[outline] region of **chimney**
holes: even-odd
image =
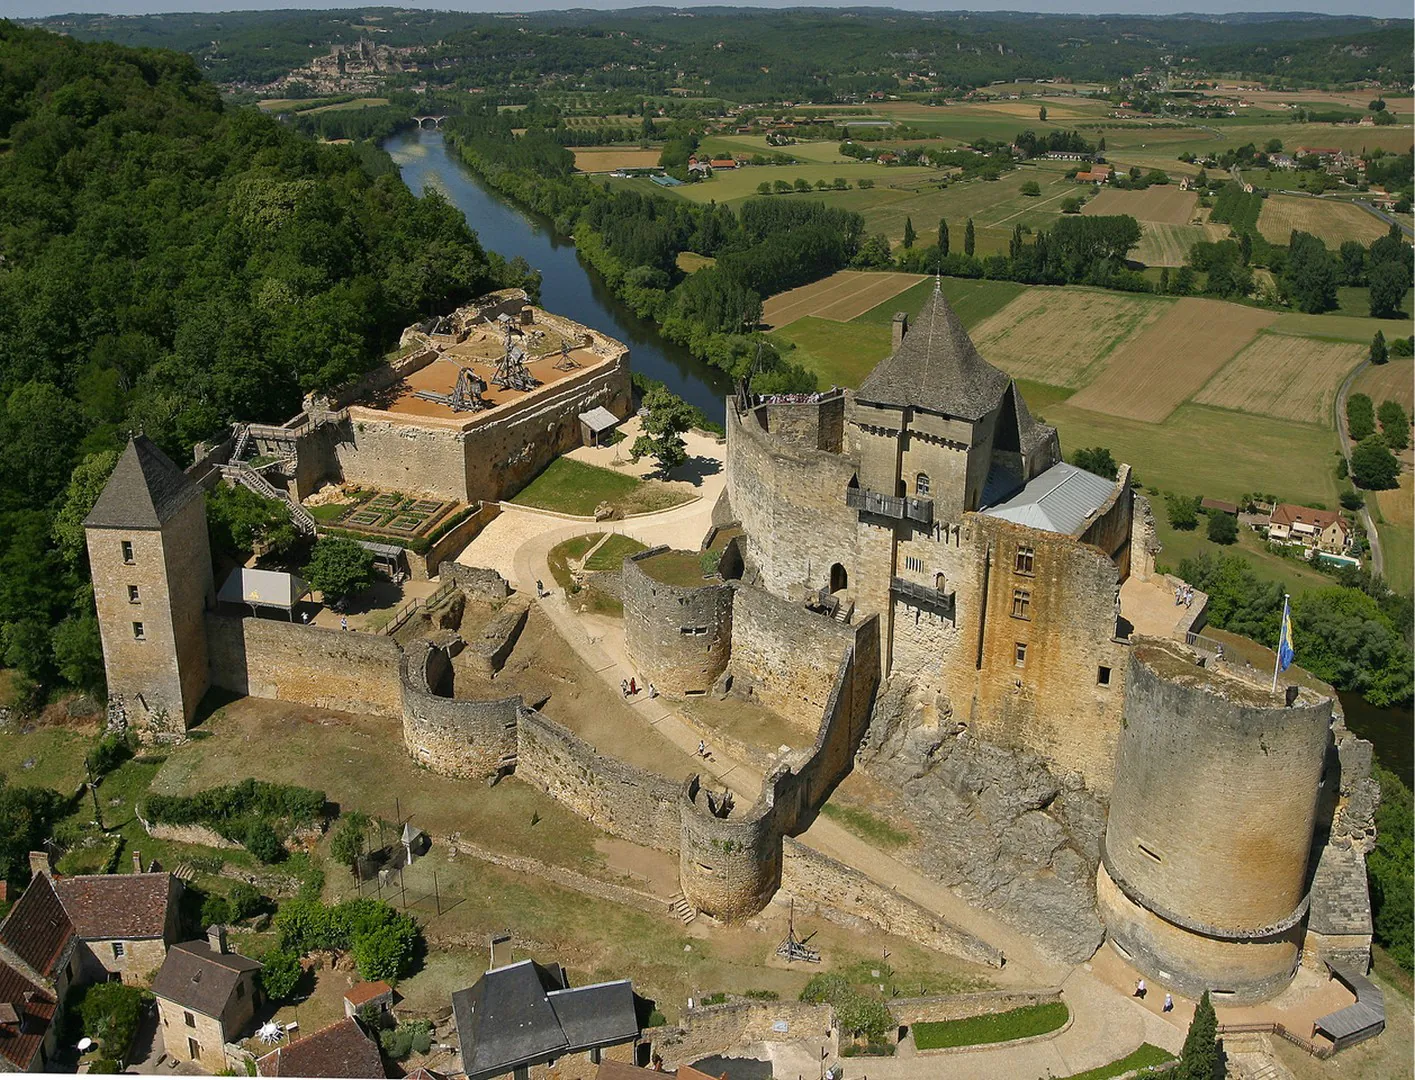
[[[509,933],[494,935],[490,938],[490,971],[510,965],[512,961],[511,937]]]
[[[143,873],[141,853],[135,849],[132,854],[133,870],[135,874]]]
[[[29,851],[29,863],[32,875],[41,875],[52,876],[52,869],[49,852],[45,850]]]
[[[892,348],[898,350],[908,329],[908,323],[907,312],[896,312],[892,321]]]
[[[214,924],[207,929],[207,937],[210,950],[214,953],[224,954],[228,952],[226,936],[226,927]]]

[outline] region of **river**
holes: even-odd
[[[1415,711],[1411,705],[1383,708],[1376,708],[1356,693],[1341,693],[1341,699],[1348,727],[1359,736],[1373,742],[1377,758],[1382,765],[1399,775],[1408,787],[1414,786],[1415,762]]]
[[[730,392],[729,377],[694,358],[683,348],[665,339],[653,323],[640,318],[613,296],[598,273],[581,261],[571,240],[556,234],[551,221],[516,208],[450,156],[440,131],[410,129],[392,137],[383,144],[401,170],[404,181],[417,194],[432,186],[463,212],[484,246],[508,258],[520,256],[542,274],[542,302],[546,309],[569,317],[628,345],[632,369],[665,383],[672,391],[720,423],[725,417],[724,395]]]

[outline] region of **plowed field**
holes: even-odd
[[[848,321],[866,312],[922,280],[921,275],[901,273],[879,273],[855,271],[840,271],[826,278],[771,297],[764,305],[763,320],[768,326],[780,328],[810,315],[842,322]]]

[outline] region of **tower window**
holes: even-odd
[[[1030,619],[1030,605],[1031,595],[1030,590],[1019,588],[1013,590],[1012,617],[1020,619]]]
[[[122,558],[125,564],[130,564],[134,563],[134,553],[132,541],[125,540],[120,542]]]
[[[930,479],[927,473],[919,472],[916,477],[916,495],[922,497],[930,495]]]
[[[906,570],[918,573],[922,573],[924,569],[924,563],[922,559],[916,556],[905,556],[905,562]]]
[[[1151,859],[1156,862],[1162,862],[1162,856],[1144,844],[1137,841],[1137,846],[1142,853]]]
[[[1111,668],[1107,666],[1098,666],[1097,685],[1106,686],[1110,685],[1111,675]]]
[[[1031,576],[1034,572],[1034,549],[1029,546],[1019,546],[1016,551],[1014,566],[1015,573]]]
[[[1015,659],[1015,666],[1019,668],[1025,667],[1027,648],[1026,642],[1016,642],[1014,655]]]
[[[145,631],[143,623],[134,621],[132,625],[134,639],[138,641],[145,641]]]
[[[127,586],[128,594],[128,599],[131,604],[136,604],[140,602],[139,587],[131,584]]]

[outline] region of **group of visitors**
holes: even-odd
[[[1175,592],[1175,602],[1176,606],[1192,607],[1194,596],[1194,590],[1192,585],[1184,584],[1176,587]]]
[[[1147,994],[1147,987],[1144,978],[1139,978],[1136,983],[1136,987],[1134,991],[1133,996],[1143,1001]],[[1164,996],[1163,1008],[1163,1012],[1168,1013],[1174,1010],[1174,1002],[1171,994],[1167,991]]]

